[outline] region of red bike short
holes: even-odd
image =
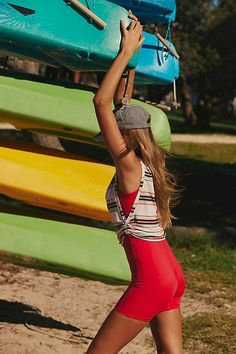
[[[129,235],[125,235],[123,246],[129,263],[132,276],[131,282],[128,287],[115,306],[114,310],[122,314],[131,318],[148,322],[161,311],[166,311],[180,307],[180,303],[186,287],[186,285],[183,271],[172,250],[167,240],[157,241],[148,241],[139,239]]]

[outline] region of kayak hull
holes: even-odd
[[[58,152],[56,153],[54,149],[47,148],[11,140],[7,143],[1,140],[0,147],[0,162],[1,166],[0,185],[0,193],[12,198],[23,201],[29,204],[81,216],[87,218],[103,221],[110,221],[110,215],[106,207],[105,196],[106,189],[110,182],[115,172],[114,167],[91,161],[87,161],[76,155]]]
[[[157,37],[146,32],[144,32],[143,35],[145,39],[140,54],[139,62],[136,68],[136,84],[148,84],[165,85],[169,85],[173,83],[179,76],[179,60],[174,57],[170,52],[162,43]],[[167,41],[170,46],[175,50],[174,45],[168,41]]]
[[[0,75],[0,93],[1,97],[0,106],[0,120],[12,123],[16,128],[23,129],[49,134],[68,139],[84,142],[104,149],[104,145],[94,141],[94,136],[98,133],[99,129],[92,101],[94,96],[94,88],[76,85],[71,85],[67,82],[58,82],[52,81],[42,82],[32,81],[41,79],[37,76],[31,75],[25,75],[13,73],[12,77]],[[164,112],[148,104],[134,99],[131,103],[140,105],[148,110],[152,117],[152,129],[155,139],[162,148],[169,151],[171,143],[171,134],[168,119]]]
[[[47,220],[41,218],[18,215],[0,212],[0,261],[9,262],[24,266],[37,268],[49,271],[112,283],[127,284],[130,280],[130,273],[127,261],[124,252],[117,239],[115,233],[107,230],[78,225],[70,223]]]

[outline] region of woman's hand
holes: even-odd
[[[129,10],[129,16],[128,17],[132,19],[136,22],[138,22],[138,18],[133,14],[131,10]]]
[[[127,29],[123,20],[121,20],[121,29],[122,33],[121,50],[131,57],[134,53],[136,50],[140,48],[144,41],[144,37],[142,35],[142,31],[143,27],[142,26],[135,15],[134,16],[130,10],[130,14],[129,17],[133,20]]]

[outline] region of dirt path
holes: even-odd
[[[1,295],[0,300],[0,354],[7,354],[78,354],[84,354],[90,341],[89,337],[93,337],[106,316],[112,308],[125,289],[125,286],[113,286],[94,281],[90,281],[72,277],[5,264],[2,264],[0,270]],[[152,341],[150,329],[146,327],[120,354],[156,354]],[[215,309],[213,305],[206,304],[202,299],[198,301],[193,299],[187,288],[182,301],[182,313],[183,317],[201,312],[209,312]],[[49,336],[49,334],[72,339],[79,343],[73,343]],[[29,329],[24,325],[26,321],[35,329],[46,331],[47,335]],[[75,330],[80,328],[81,332]],[[40,313],[35,309],[39,309]]]
[[[236,144],[236,136],[221,134],[172,134],[171,138],[172,142],[179,142],[198,143],[207,143],[212,144],[210,143],[230,144]]]

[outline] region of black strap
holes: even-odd
[[[124,91],[123,96],[121,100],[122,104],[127,104],[126,94],[127,92],[129,82],[130,74],[130,69],[127,69],[127,73],[126,76],[121,76],[126,78],[126,82]]]

